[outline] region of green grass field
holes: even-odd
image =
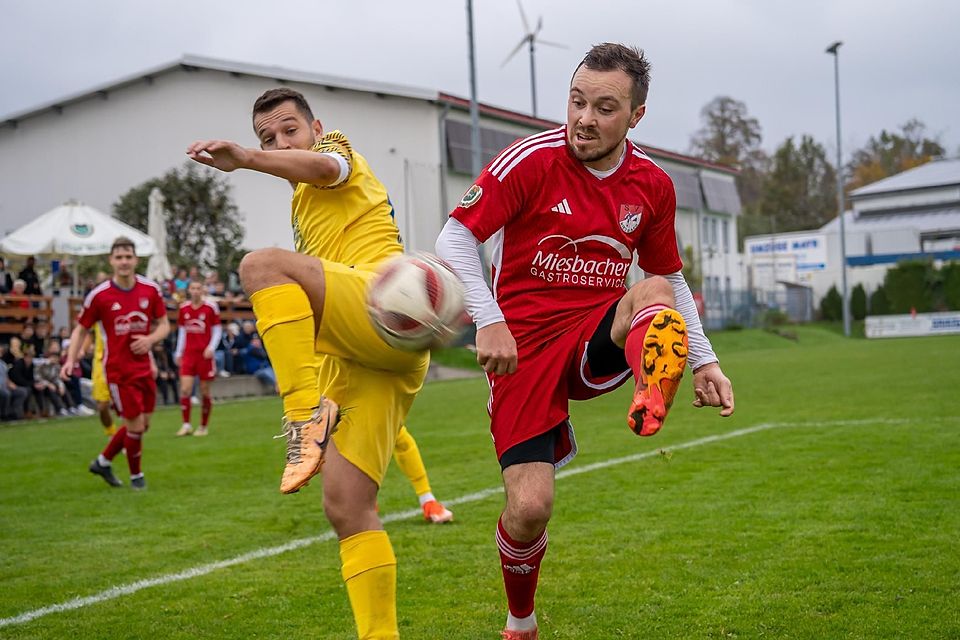
[[[556,507],[538,597],[542,639],[691,638],[960,638],[960,337],[878,341],[848,340],[821,328],[799,328],[797,342],[756,331],[716,334],[713,341],[737,392],[737,413],[728,420],[692,407],[689,374],[664,431],[653,439],[638,439],[624,426],[628,389],[572,408],[581,454],[558,478]],[[174,438],[180,415],[169,409],[158,412],[144,447],[149,491],[112,490],[85,469],[105,441],[97,422],[90,418],[0,427],[0,638],[279,638],[291,640],[354,638],[353,623],[339,571],[337,547],[322,516],[318,486],[287,497],[277,493],[284,443],[270,438],[279,431],[278,399],[217,405],[210,438]],[[457,515],[453,525],[431,527],[420,520],[412,490],[392,467],[379,502],[400,563],[398,593],[401,636],[408,639],[496,639],[506,613],[493,533],[503,499],[485,415],[486,383],[481,379],[430,383],[415,406],[409,423],[428,464],[434,491]],[[115,466],[126,481],[125,460]]]

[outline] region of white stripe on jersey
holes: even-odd
[[[508,173],[518,164],[527,157],[536,151],[546,148],[557,147],[561,147],[566,145],[566,140],[562,138],[560,140],[552,142],[539,144],[529,148],[522,153],[506,167],[507,168],[499,175],[494,174],[501,183]]]
[[[497,290],[499,278],[502,272],[503,242],[503,226],[488,239],[491,247],[491,263],[495,270],[495,274],[492,283],[492,294],[495,301],[497,298]]]
[[[564,129],[560,128],[546,131],[529,136],[515,143],[500,153],[500,155],[489,165],[489,171],[493,173],[497,172],[518,153],[529,146],[557,135]]]
[[[666,173],[654,160],[641,149],[635,145],[631,141],[631,145],[633,149],[632,153],[634,156],[647,161]]]
[[[151,286],[157,290],[158,294],[160,294],[162,299],[162,290],[158,283],[153,280],[139,274],[136,274],[135,279],[138,282]]]
[[[98,285],[91,290],[86,297],[83,303],[85,307],[89,307],[93,299],[97,294],[111,286],[111,281],[112,280],[108,279]]]

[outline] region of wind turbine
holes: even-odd
[[[531,96],[532,104],[532,115],[537,118],[537,98],[535,74],[535,43],[561,48],[567,48],[565,45],[558,43],[542,40],[537,37],[542,28],[543,23],[542,16],[538,17],[535,30],[531,30],[520,0],[516,0],[522,22],[525,35],[518,44],[507,57],[501,65],[502,69],[520,50],[526,43],[529,49],[530,63]]]

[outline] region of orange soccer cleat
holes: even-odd
[[[664,309],[655,315],[644,337],[643,348],[642,379],[637,382],[637,386],[629,412],[627,422],[633,432],[642,436],[651,436],[659,431],[671,406],[685,368],[687,357],[687,335],[685,323],[680,313],[673,309]]]
[[[423,504],[422,508],[425,520],[437,524],[451,522],[453,519],[453,513],[437,500],[430,500]]]
[[[319,472],[323,463],[326,448],[332,435],[336,430],[340,418],[338,404],[321,396],[320,404],[308,421],[294,422],[284,419],[284,432],[279,437],[287,436],[287,461],[282,477],[280,491],[285,494],[294,493],[307,484],[311,478]]]

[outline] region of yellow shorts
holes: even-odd
[[[92,399],[98,403],[108,403],[112,400],[105,377],[102,361],[94,360],[92,368]]]
[[[321,394],[335,401],[341,408],[342,416],[338,429],[333,438],[337,448],[344,457],[380,485],[392,456],[396,437],[418,392],[422,387],[429,364],[429,352],[404,352],[387,345],[374,331],[366,309],[366,290],[375,274],[372,267],[351,268],[339,263],[322,260],[325,274],[326,292],[322,318],[316,339],[316,350],[319,356],[318,369],[318,386]]]

